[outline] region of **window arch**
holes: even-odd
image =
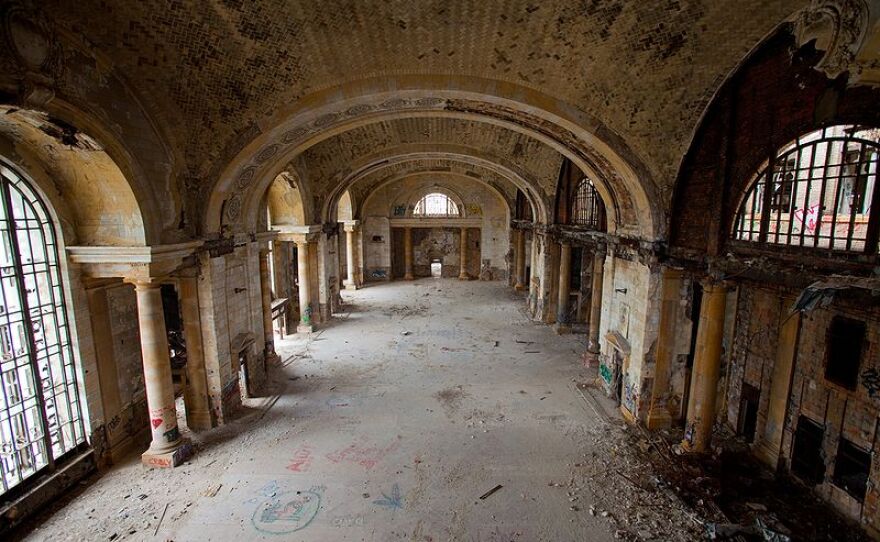
[[[438,192],[434,192],[423,196],[416,204],[413,211],[413,216],[434,217],[455,217],[460,216],[460,211],[457,204],[448,195]]]
[[[85,442],[83,417],[71,344],[59,264],[59,249],[51,216],[37,193],[22,176],[0,161],[0,388],[0,495],[5,494],[44,469],[52,469],[58,460]]]
[[[835,125],[808,133],[785,146],[761,166],[750,182],[748,190],[738,209],[732,233],[732,239],[766,244],[828,249],[836,251],[876,253],[880,212],[872,212],[880,203],[880,190],[876,189],[880,151],[880,129],[848,125]]]
[[[592,230],[602,231],[606,231],[606,218],[604,204],[593,183],[588,178],[583,178],[578,184],[574,196],[572,204],[571,222],[573,225],[585,227]]]

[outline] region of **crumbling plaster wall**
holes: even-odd
[[[362,238],[363,242],[363,257],[364,278],[368,281],[389,281],[392,275],[391,264],[391,255],[392,245],[390,221],[386,216],[365,216],[363,220]]]

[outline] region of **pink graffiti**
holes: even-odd
[[[151,421],[152,428],[155,429],[162,425],[164,423],[162,419],[160,418],[152,418]]]
[[[337,464],[344,462],[358,464],[367,470],[371,469],[385,458],[390,453],[398,448],[399,444],[397,441],[385,447],[366,445],[362,442],[360,443],[353,443],[346,447],[326,455],[325,457],[330,461]]]
[[[797,209],[795,212],[795,219],[801,221],[806,231],[810,233],[815,232],[819,217],[819,211],[820,205],[816,204],[807,209],[806,212],[802,209]]]
[[[296,472],[305,472],[309,470],[312,462],[313,450],[310,446],[307,445],[300,448],[294,452],[293,457],[290,463],[286,468],[291,471]]]

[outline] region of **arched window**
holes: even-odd
[[[771,159],[766,161],[755,175],[739,208],[732,233],[732,239],[761,243],[857,252],[876,252],[880,212],[872,212],[880,202],[880,191],[875,190],[880,156],[880,129],[839,125],[810,132],[782,148]]]
[[[428,194],[421,198],[414,207],[413,216],[436,217],[455,217],[460,215],[458,207],[454,201],[448,196],[442,193],[437,192]]]
[[[606,227],[606,221],[604,204],[600,196],[591,181],[584,177],[579,183],[573,199],[571,218],[571,224],[581,226],[592,230],[605,231]]]
[[[0,451],[0,494],[4,494],[44,469],[53,469],[56,461],[85,441],[83,418],[72,351],[58,258],[59,249],[50,215],[37,194],[19,174],[0,161],[0,300]]]

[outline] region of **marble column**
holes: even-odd
[[[297,261],[298,283],[298,292],[300,311],[300,321],[297,327],[297,333],[311,333],[314,328],[312,321],[312,309],[309,265],[310,261],[309,252],[309,242],[305,241],[297,241]]]
[[[181,437],[178,425],[168,343],[163,308],[160,285],[155,282],[145,282],[137,281],[135,285],[137,301],[140,338],[145,380],[145,385],[151,428],[151,442],[149,448],[142,456],[142,461],[145,465],[153,467],[175,467],[190,457],[192,450],[190,443]]]
[[[559,333],[565,333],[570,332],[570,318],[569,309],[571,266],[571,245],[567,242],[560,242],[560,253],[558,285],[557,310],[556,319],[557,326],[555,330]]]
[[[685,434],[681,447],[684,451],[695,452],[705,452],[709,449],[715,417],[715,410],[718,384],[720,375],[727,290],[720,282],[707,282],[704,286],[697,334],[691,391],[688,404]]]
[[[525,268],[526,257],[525,250],[525,232],[522,230],[515,230],[515,289],[518,291],[522,291],[526,289]]]
[[[467,237],[467,228],[463,226],[460,230],[460,267],[459,280],[468,280],[469,278],[467,271],[467,244],[468,246]]]
[[[586,360],[592,364],[597,362],[600,351],[599,336],[600,330],[604,273],[604,267],[606,252],[604,249],[599,249],[594,253],[593,260],[593,265],[590,312],[589,331]]]
[[[355,267],[355,234],[356,234],[354,226],[345,225],[346,239],[346,264],[347,278],[345,288],[349,290],[356,290],[358,287],[356,280]]]
[[[261,293],[263,323],[264,327],[264,354],[266,362],[273,361],[277,358],[274,346],[274,334],[272,314],[272,301],[271,280],[269,266],[269,261],[270,251],[267,249],[261,249],[259,262]]]
[[[411,228],[407,227],[404,230],[404,255],[405,271],[404,280],[414,280],[413,269],[413,249]]]
[[[198,295],[198,281],[196,277],[183,277],[178,280],[178,293],[180,301],[180,310],[183,323],[187,360],[186,366],[187,384],[184,397],[185,401],[187,424],[191,430],[206,430],[215,426],[211,411],[203,344]]]

